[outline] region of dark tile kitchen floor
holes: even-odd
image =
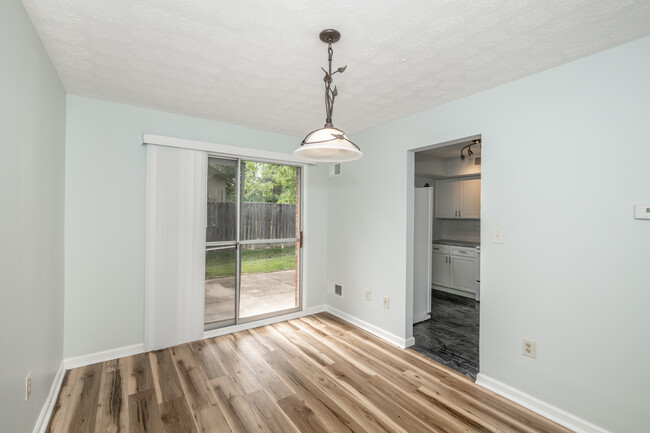
[[[412,349],[475,380],[479,369],[479,302],[473,299],[438,291],[432,290],[432,299],[431,319],[413,325],[415,344]]]

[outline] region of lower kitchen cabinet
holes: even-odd
[[[448,291],[462,295],[473,297],[476,292],[476,283],[477,285],[475,270],[476,260],[476,251],[472,248],[434,244],[432,258],[432,285],[439,289]]]
[[[432,284],[443,286],[449,286],[450,275],[449,258],[448,254],[443,254],[433,253],[432,256]]]
[[[450,267],[449,287],[458,290],[466,291],[475,294],[476,288],[476,272],[475,274],[476,258],[470,258],[451,256]]]

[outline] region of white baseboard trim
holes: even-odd
[[[144,343],[137,344],[108,350],[75,357],[66,358],[63,362],[65,370],[81,367],[122,357],[134,355],[145,352],[145,347]],[[313,306],[306,310],[253,322],[225,328],[217,329],[205,332],[203,338],[208,338],[240,331],[293,319],[304,316],[326,311],[326,305]]]
[[[474,292],[470,292],[442,286],[432,284],[432,290],[436,290],[457,295],[468,298],[475,299],[476,295],[476,293]]]
[[[252,322],[216,329],[204,332],[204,338],[210,338],[241,331],[268,325],[298,318],[326,311],[326,305],[319,305],[304,310],[280,316],[278,316]]]
[[[607,430],[593,424],[585,420],[527,394],[521,391],[478,372],[476,383],[477,384],[506,398],[530,410],[578,433],[612,433]]]
[[[64,362],[66,370],[89,365],[100,362],[103,362],[114,359],[137,354],[144,352],[144,343],[140,343],[134,345],[117,348],[75,357],[66,358]]]
[[[45,433],[55,403],[66,371],[65,366],[65,362],[62,360],[53,380],[48,396],[42,408],[33,430],[33,433]]]
[[[414,318],[413,320],[413,324],[419,323],[430,319],[431,318],[431,314],[429,313],[427,313],[417,318]]]
[[[397,336],[369,323],[355,317],[349,314],[328,305],[326,311],[360,328],[375,335],[384,340],[403,349],[414,344],[414,338],[405,339]]]

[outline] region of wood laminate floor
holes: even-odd
[[[120,432],[192,432],[266,432],[270,433],[305,432],[563,432],[567,430],[476,385],[469,379],[411,350],[401,350],[327,313],[316,315],[79,368],[67,371],[47,429],[49,433]]]

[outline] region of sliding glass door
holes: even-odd
[[[299,310],[301,303],[301,194],[302,176],[300,167],[264,162],[216,158],[208,159],[205,294],[205,329],[211,329],[251,321]]]
[[[219,323],[223,326],[236,323],[236,295],[239,277],[238,270],[238,206],[239,200],[238,177],[238,161],[213,158],[209,158],[207,176],[207,215],[205,269],[205,304],[204,323]]]

